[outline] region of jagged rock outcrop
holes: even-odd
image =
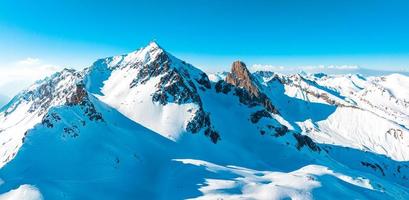
[[[33,104],[32,109],[37,108],[36,112],[42,113],[46,113],[42,119],[42,124],[49,128],[53,128],[55,123],[57,123],[62,119],[57,113],[49,109],[53,107],[50,105],[59,106],[78,106],[87,118],[92,121],[104,121],[102,114],[97,111],[94,105],[91,101],[88,93],[83,82],[82,76],[80,73],[73,70],[65,70],[62,72],[56,74],[58,75],[48,81],[46,81],[40,85],[37,89],[39,91],[33,90],[28,93],[33,94],[37,93],[42,95],[35,98],[36,100]],[[69,128],[64,129],[65,132],[70,132],[75,129]],[[59,87],[55,87],[56,84]],[[75,135],[78,136],[77,132]]]
[[[368,167],[374,170],[374,171],[378,171],[383,175],[381,176],[385,176],[385,173],[383,169],[379,164],[375,163],[373,163],[361,161],[361,165],[367,167]]]
[[[250,117],[252,123],[255,123],[260,122],[258,121],[262,118],[272,118],[270,113],[265,110],[259,110],[261,111],[257,111],[251,115],[251,119]]]
[[[156,85],[157,90],[152,95],[152,101],[160,103],[161,105],[165,105],[169,103],[183,104],[188,103],[195,103],[200,107],[195,111],[193,119],[189,121],[186,127],[186,131],[197,133],[201,130],[204,130],[205,135],[209,137],[214,144],[221,138],[219,134],[211,125],[209,114],[203,109],[202,101],[198,92],[198,87],[202,90],[210,89],[211,85],[207,75],[203,72],[193,72],[193,75],[189,71],[190,65],[182,61],[178,60],[155,44],[151,50],[152,51],[160,51],[150,64],[140,66],[141,68],[136,78],[131,84],[131,88],[139,84],[144,84],[151,78],[160,76],[160,80]],[[199,75],[194,76],[195,73]]]
[[[342,97],[350,91],[357,93],[363,89],[350,89],[355,85],[347,85],[345,93],[335,86],[344,84],[345,79],[329,81],[326,87],[321,80],[306,76],[290,76],[266,72],[250,73],[243,62],[233,62],[232,71],[211,79],[203,72],[169,54],[153,43],[149,46],[128,54],[101,59],[85,71],[65,70],[37,83],[12,100],[0,113],[0,172],[4,191],[25,184],[34,184],[46,199],[58,199],[62,197],[83,198],[104,198],[107,194],[87,194],[102,188],[109,189],[111,198],[154,197],[195,198],[192,194],[215,184],[228,186],[203,192],[204,198],[257,198],[260,188],[274,192],[282,190],[282,184],[269,184],[277,179],[295,178],[289,195],[280,193],[282,198],[308,198],[337,196],[347,193],[361,197],[368,195],[377,199],[407,198],[409,166],[407,159],[408,130],[405,120],[394,122],[371,113],[370,104],[361,110],[332,106],[338,102],[349,102]],[[382,104],[391,94],[399,95],[391,89],[385,88],[369,96],[376,95],[386,95],[378,105],[395,112],[402,108],[392,104]],[[320,194],[311,193],[309,185],[324,187]],[[53,187],[48,186],[61,178],[72,181]],[[244,186],[230,172],[243,176]],[[248,188],[257,192],[250,195],[245,194]],[[194,175],[191,181],[184,181],[187,175]],[[350,101],[359,102],[360,95]],[[218,182],[205,181],[214,177]],[[173,180],[179,184],[169,184],[169,180]],[[235,167],[221,166],[233,163]],[[239,183],[231,187],[231,181]],[[281,110],[278,115],[274,106]],[[156,191],[166,191],[158,195]]]
[[[260,91],[256,83],[251,74],[244,63],[240,61],[234,61],[232,65],[231,71],[226,77],[226,82],[240,88],[244,88],[247,91],[253,96],[258,97],[260,96]]]
[[[209,89],[211,86],[209,79],[205,73],[201,72],[199,77],[191,77],[188,70],[183,65],[189,65],[183,62],[178,63],[173,61],[172,57],[158,46],[154,46],[150,51],[158,51],[156,58],[152,58],[152,62],[145,64],[138,62],[132,66],[140,69],[136,77],[132,82],[130,86],[132,88],[140,84],[144,84],[149,80],[155,77],[160,77],[160,81],[156,85],[157,91],[152,96],[152,101],[165,105],[168,103],[174,103],[181,104],[191,102],[201,104],[199,96],[197,92],[197,88],[194,81],[201,86],[200,88],[204,90],[205,88]]]
[[[258,105],[262,106],[268,111],[275,114],[278,114],[278,110],[274,107],[270,99],[260,90],[258,81],[251,74],[244,63],[240,61],[233,62],[231,71],[226,77],[225,82],[232,85],[236,87],[235,90],[235,95],[239,96],[240,102],[251,107]],[[226,93],[228,87],[224,86],[221,82],[216,85],[216,90],[223,91],[223,93]]]
[[[188,112],[191,117],[186,118],[186,123],[182,125],[186,132],[197,133],[201,131],[215,143],[219,140],[220,136],[213,128],[210,121],[210,115],[203,107],[201,98],[199,92],[211,89],[211,84],[207,75],[203,72],[189,64],[175,57],[161,48],[158,44],[151,42],[148,46],[131,53],[125,55],[104,59],[97,63],[86,72],[91,75],[87,77],[88,82],[99,82],[100,71],[105,72],[103,78],[109,79],[111,73],[118,74],[123,77],[128,77],[126,81],[112,83],[108,83],[109,87],[113,85],[117,86],[121,84],[121,89],[117,90],[125,93],[129,93],[140,90],[149,86],[150,88],[147,92],[155,105],[151,110],[147,109],[147,111],[152,111],[156,109],[165,109],[174,105],[169,104],[177,104],[182,106],[188,104],[195,104],[194,108],[190,109]],[[133,101],[132,105],[139,104],[142,100],[135,96],[130,96],[127,100],[122,99],[117,101]],[[141,123],[147,122],[146,118],[142,119],[136,115],[129,115],[130,118]],[[121,107],[121,102],[105,102],[114,107]],[[165,137],[174,134],[166,131],[170,129],[162,130],[158,129]],[[105,96],[110,96],[110,94],[105,94]],[[105,85],[100,85],[101,88]]]
[[[297,140],[297,144],[296,146],[299,151],[302,147],[307,146],[313,151],[320,152],[321,150],[321,148],[309,137],[305,135],[303,135],[299,133],[293,133],[294,138]]]
[[[28,113],[34,113],[38,116],[42,116],[46,114],[52,106],[79,106],[83,109],[85,114],[92,120],[101,120],[102,118],[101,114],[97,113],[94,106],[90,100],[83,81],[83,74],[73,69],[65,69],[60,72],[55,73],[54,75],[41,81],[39,81],[28,89],[22,92],[19,99],[11,105],[11,107],[4,112],[7,115],[15,110],[14,109],[23,103],[29,104]]]

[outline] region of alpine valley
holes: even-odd
[[[356,74],[343,75],[311,74],[304,73],[287,75],[266,71],[250,72],[242,61],[233,62],[230,72],[207,74],[195,67],[173,56],[153,41],[148,46],[128,54],[101,59],[83,70],[65,69],[43,80],[38,81],[16,96],[0,110],[0,199],[227,199],[409,199],[409,77],[398,74],[375,77],[366,77]]]

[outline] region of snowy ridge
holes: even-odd
[[[203,90],[210,87],[210,83],[205,73],[182,61],[174,57],[162,49],[156,43],[151,42],[148,46],[132,53],[118,57],[113,57],[98,61],[90,68],[86,70],[88,75],[85,80],[89,90],[97,95],[100,100],[109,105],[117,109],[123,114],[136,122],[140,123],[166,137],[173,140],[177,140],[181,134],[187,130],[195,133],[206,127],[206,134],[209,134],[213,142],[217,142],[219,136],[211,127],[206,113],[203,109],[201,100],[197,93],[198,88]]]
[[[81,74],[71,70],[66,69],[61,72],[57,73],[50,77],[43,80],[39,81],[15,97],[8,105],[3,108],[3,112],[0,113],[0,139],[3,148],[0,149],[1,162],[0,166],[2,166],[12,159],[16,154],[23,143],[28,131],[33,128],[36,124],[41,123],[46,115],[50,108],[66,105],[76,105],[83,104],[84,106],[92,108],[92,104],[86,103],[87,94],[83,89],[81,82]]]
[[[342,75],[331,76],[323,74],[300,74],[287,76],[264,72],[254,73],[262,80],[271,98],[284,117],[303,132],[320,143],[333,144],[359,149],[389,156],[393,159],[406,162],[409,158],[407,142],[409,131],[406,124],[409,120],[404,111],[408,108],[398,102],[405,102],[404,96],[399,100],[389,94],[390,89],[380,85],[381,80],[388,80],[388,77],[377,77],[366,79],[358,75]],[[405,89],[396,86],[400,91]]]
[[[226,180],[222,179],[206,179],[206,185],[203,185],[199,190],[205,194],[203,197],[195,198],[196,199],[249,199],[253,198],[258,199],[285,199],[283,198],[300,199],[327,198],[326,194],[318,192],[314,195],[313,189],[321,187],[322,176],[328,176],[332,179],[339,179],[339,181],[351,184],[354,187],[359,187],[371,190],[375,190],[368,179],[364,179],[360,177],[354,178],[343,174],[337,173],[323,166],[315,165],[309,165],[297,170],[288,173],[265,171],[259,171],[233,166],[221,166],[198,160],[180,159],[175,161],[198,166],[204,166],[209,171],[216,173],[226,171],[239,176],[243,176],[243,178],[230,179]],[[340,192],[340,196],[344,198],[350,198],[365,197],[358,193],[344,193]],[[233,195],[227,194],[222,191],[237,190],[241,192]],[[337,187],[347,189],[340,183]]]
[[[409,158],[408,77],[400,75],[367,78],[357,75],[298,74],[284,75],[266,71],[250,74],[243,62],[234,62],[231,72],[208,75],[191,65],[173,56],[155,43],[128,54],[101,59],[82,71],[64,70],[36,83],[18,95],[0,111],[0,181],[0,198],[37,199],[130,199],[136,198],[155,199],[241,199],[326,199],[335,198],[352,199],[409,199]]]

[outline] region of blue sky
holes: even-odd
[[[294,64],[302,63],[302,58],[309,60],[317,58],[339,57],[345,60],[349,56],[354,59],[359,58],[386,56],[394,56],[401,57],[409,55],[409,1],[382,1],[374,0],[360,1],[346,0],[340,1],[322,0],[242,1],[238,0],[210,1],[167,1],[163,0],[129,1],[97,1],[81,0],[59,1],[1,0],[0,13],[0,40],[1,44],[0,53],[9,58],[34,57],[42,57],[57,62],[61,59],[77,59],[66,64],[81,65],[97,57],[106,56],[131,51],[140,47],[155,39],[164,47],[175,54],[191,56],[198,60],[202,57],[206,59],[213,56],[219,59],[234,57],[259,57],[264,62],[270,58],[278,59],[297,58]]]
[[[337,1],[327,0],[222,0],[198,0],[194,1],[184,0],[177,1],[153,0],[134,1],[122,0],[109,1],[85,0],[56,1],[52,0],[0,0],[0,67],[11,69],[29,59],[36,61],[37,66],[51,66],[83,68],[98,58],[125,53],[139,48],[154,40],[171,53],[207,71],[218,71],[227,69],[232,60],[241,59],[250,65],[257,64],[289,67],[308,65],[357,65],[368,68],[379,69],[406,69],[409,65],[409,1],[381,0],[341,0]]]

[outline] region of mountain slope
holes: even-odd
[[[198,88],[204,90],[210,88],[210,83],[207,77],[204,73],[190,65],[174,57],[163,50],[155,43],[150,43],[148,46],[140,50],[121,57],[98,62],[93,65],[89,70],[90,75],[86,77],[86,84],[92,85],[93,82],[101,82],[100,77],[94,77],[99,72],[92,72],[95,70],[104,71],[111,75],[104,80],[104,85],[96,92],[101,93],[100,100],[112,106],[134,121],[142,124],[160,134],[171,139],[176,140],[183,131],[187,130],[195,133],[204,127],[214,143],[218,141],[218,134],[211,128],[206,111],[203,109],[200,97],[197,93]]]
[[[385,155],[390,157],[395,160],[404,161],[409,159],[408,149],[407,143],[409,131],[406,125],[409,119],[405,111],[408,107],[405,104],[405,97],[397,99],[386,92],[379,91],[391,91],[380,85],[378,80],[383,79],[387,79],[387,77],[375,78],[368,80],[359,76],[325,76],[318,78],[313,75],[309,76],[298,75],[284,76],[259,72],[256,74],[261,81],[267,78],[263,83],[271,98],[284,118],[288,120],[296,128],[310,136],[317,141],[321,143],[333,144],[350,147]],[[401,91],[406,91],[397,85],[396,90]]]
[[[304,75],[283,76],[268,72],[250,73],[243,62],[233,63],[231,72],[210,81],[206,74],[193,66],[174,57],[154,42],[147,46],[129,54],[101,59],[82,71],[65,70],[35,84],[15,97],[0,113],[0,139],[1,145],[0,192],[3,196],[20,195],[28,191],[35,200],[41,197],[48,199],[149,199],[224,198],[293,199],[331,198],[338,197],[367,199],[405,199],[409,197],[407,178],[409,174],[406,151],[406,139],[395,139],[395,132],[384,138],[380,136],[385,128],[396,128],[397,122],[381,117],[373,110],[366,110],[353,98],[321,82],[325,79]],[[371,119],[358,124],[357,119],[369,117],[382,125],[382,129],[367,129],[362,123],[372,124]],[[352,131],[356,134],[356,139],[347,134]],[[393,94],[402,100],[401,94]],[[354,112],[355,118],[347,117]]]

